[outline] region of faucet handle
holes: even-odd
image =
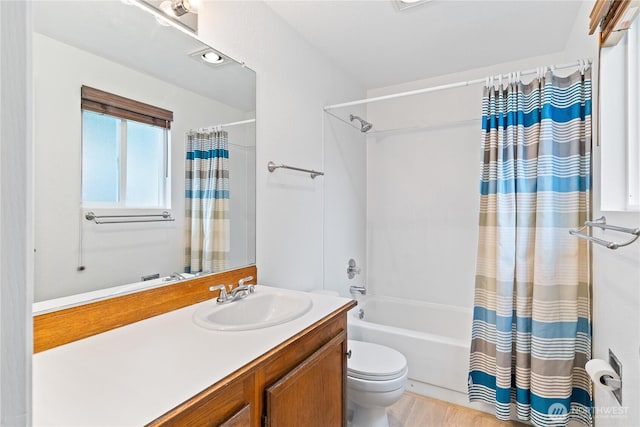
[[[253,276],[249,276],[244,278],[243,278],[238,281],[238,286],[242,286],[246,284],[245,283],[254,279]]]
[[[361,268],[356,266],[356,262],[352,257],[348,262],[347,274],[349,279],[353,279],[354,278],[356,274],[360,274],[361,270]]]
[[[217,299],[218,302],[225,302],[228,298],[227,292],[227,288],[225,284],[218,284],[220,285],[212,286],[208,290],[213,291],[220,290],[220,293]]]

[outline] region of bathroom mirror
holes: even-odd
[[[165,279],[174,272],[183,273],[185,266],[185,142],[187,131],[220,126],[229,134],[229,220],[230,236],[226,270],[255,264],[255,72],[198,41],[188,30],[168,25],[145,4],[121,1],[34,1],[33,5],[34,27],[33,41],[35,182],[35,280],[34,301],[38,302],[108,289],[116,289],[118,293],[171,283]],[[160,208],[147,208],[90,206],[82,201],[83,160],[81,94],[84,85],[174,112],[163,158],[167,199]],[[139,221],[116,224],[101,224],[85,219],[89,210],[98,215],[160,215],[165,210],[174,221]],[[225,60],[221,64],[202,61],[202,53],[213,50]],[[141,278],[156,275],[161,279],[143,282]],[[118,168],[125,169],[120,158]]]

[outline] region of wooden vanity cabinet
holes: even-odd
[[[258,427],[262,426],[275,427],[321,427],[346,426],[347,312],[356,302],[350,302],[315,324],[309,327],[224,379],[148,424],[148,426],[191,426]]]
[[[346,350],[346,334],[341,333],[314,353],[273,385],[265,390],[266,409],[265,414],[265,426],[270,427],[307,426],[336,426],[345,425],[344,381],[345,369],[344,365]]]

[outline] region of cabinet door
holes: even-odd
[[[346,350],[346,333],[343,331],[327,343],[269,388],[265,390],[266,398],[266,427],[289,427],[294,426],[317,427],[334,427],[345,425]]]

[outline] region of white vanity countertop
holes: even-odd
[[[256,330],[231,332],[207,330],[196,325],[191,318],[195,310],[203,304],[215,304],[215,300],[206,301],[33,355],[33,425],[38,426],[48,425],[65,426],[140,426],[146,424],[247,364],[321,319],[350,301],[346,298],[317,294],[309,294],[313,302],[311,310],[299,318],[283,324]],[[259,285],[256,292],[276,289],[280,292],[297,292]]]

